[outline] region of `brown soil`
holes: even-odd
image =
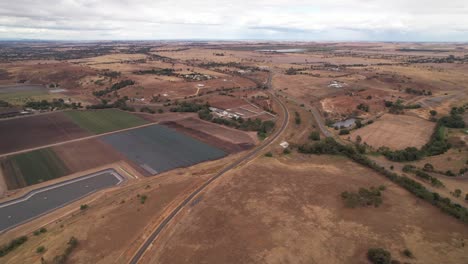
[[[258,141],[257,137],[256,132],[247,132],[235,129],[205,121],[201,120],[197,118],[189,118],[176,121],[176,123],[184,127],[203,132],[203,133],[211,135],[224,141],[239,145],[255,145]]]
[[[50,113],[36,116],[12,119],[8,120],[0,121],[0,154],[2,154],[40,146],[92,135],[74,123],[62,113]]]
[[[110,146],[97,139],[92,139],[60,145],[52,148],[64,163],[69,170],[73,173],[101,166],[125,159],[116,151]]]
[[[170,121],[162,124],[190,136],[215,147],[219,148],[228,153],[234,153],[249,149],[253,147],[253,144],[246,143],[234,144],[230,142],[224,141],[216,137],[201,131],[194,129],[195,128],[186,127],[182,125],[175,122]]]

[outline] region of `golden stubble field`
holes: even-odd
[[[353,131],[349,137],[355,142],[358,135],[361,137],[363,143],[370,145],[376,149],[385,146],[394,149],[403,149],[407,147],[420,147],[426,144],[433,132],[435,125],[435,123],[417,117],[405,115],[400,115],[384,114],[383,116],[377,119],[374,123]]]

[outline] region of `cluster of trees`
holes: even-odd
[[[156,111],[148,107],[142,107],[140,110],[140,112],[150,113],[151,114],[155,114],[156,112]],[[165,111],[162,109],[158,109],[157,111],[158,113],[162,113]]]
[[[228,118],[214,117],[209,109],[210,105],[208,103],[204,104],[200,104],[195,102],[182,102],[180,103],[176,102],[175,106],[169,110],[172,112],[197,112],[200,119],[206,120],[215,123],[223,125],[246,131],[256,131],[260,138],[265,138],[270,131],[274,128],[274,121],[263,121],[257,118],[253,120],[249,118],[246,120],[240,117],[236,119],[237,118]]]
[[[427,91],[423,89],[424,90],[420,90],[411,88],[407,88],[406,87],[405,92],[409,94],[422,95],[432,95],[432,92],[429,90]]]
[[[416,168],[415,166],[411,165],[406,165],[402,168],[404,172],[413,173],[418,177],[430,182],[432,186],[437,187],[444,187],[444,185],[441,181],[436,178],[431,176],[427,173],[423,171]]]
[[[175,69],[168,68],[165,68],[161,69],[157,69],[145,70],[141,70],[133,72],[135,74],[140,75],[149,74],[158,75],[171,76],[175,75],[174,70]]]
[[[421,105],[417,104],[403,105],[403,101],[399,99],[396,102],[388,101],[385,100],[384,103],[387,108],[389,108],[389,113],[396,114],[402,114],[404,113],[404,109],[416,109],[421,108]]]
[[[121,73],[117,71],[114,71],[106,70],[100,73],[103,76],[111,78],[115,78],[120,77]]]
[[[269,120],[263,121],[257,118],[253,120],[249,118],[247,120],[240,118],[236,119],[214,118],[209,121],[224,125],[238,129],[246,131],[256,131],[259,138],[263,139],[273,130],[275,122]]]
[[[178,103],[180,102],[175,101],[175,106],[171,108],[170,109],[171,112],[198,112],[201,110],[209,110],[210,105],[208,103],[204,104],[200,104],[195,102],[186,102],[186,101]]]
[[[0,257],[2,257],[6,255],[10,252],[17,248],[23,244],[28,240],[28,237],[26,236],[22,236],[12,240],[7,244],[0,247]]]
[[[76,103],[74,102],[70,104],[66,103],[63,99],[54,99],[50,102],[46,100],[36,101],[30,101],[24,104],[24,108],[31,108],[37,110],[45,110],[64,109],[68,109],[70,108],[75,109],[82,108],[82,107],[81,103]]]
[[[438,120],[439,124],[440,124],[446,127],[453,128],[463,128],[467,127],[463,119],[462,115],[465,111],[466,110],[462,107],[452,107],[451,111],[449,116],[445,116],[441,118]]]
[[[128,101],[128,97],[126,96],[117,100],[113,103],[109,103],[107,100],[103,99],[102,99],[100,104],[86,106],[88,107],[85,108],[90,109],[98,109],[117,108],[126,111],[134,112],[135,110],[134,108],[127,105],[126,102]]]
[[[357,108],[357,109],[365,112],[369,112],[369,105],[362,103],[358,105]]]
[[[400,162],[409,161],[413,161],[421,159],[424,155],[423,154],[420,150],[415,147],[408,147],[402,150],[399,150],[393,151],[386,147],[380,147],[378,151],[383,154],[386,158],[392,161]]]
[[[99,97],[118,90],[130,85],[134,85],[136,83],[132,80],[124,80],[114,84],[109,88],[104,89],[104,90],[95,91],[94,90],[93,95]]]
[[[361,207],[366,207],[370,206],[379,207],[382,202],[382,193],[385,189],[385,186],[379,186],[378,188],[372,187],[369,189],[365,188],[361,188],[356,192],[348,192],[346,191],[341,194],[341,198],[344,200],[346,207],[352,208]]]
[[[376,171],[413,194],[437,207],[446,213],[468,224],[468,209],[456,203],[454,203],[448,198],[440,196],[439,194],[428,190],[421,184],[408,177],[398,175],[398,174],[386,169],[362,154],[356,151],[352,146],[342,145],[334,140],[333,138],[326,138],[325,140],[312,144],[307,144],[303,145],[298,148],[299,152],[303,153],[322,154],[335,154],[344,155],[356,162],[362,165],[370,168]]]

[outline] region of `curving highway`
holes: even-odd
[[[218,178],[239,165],[254,158],[262,151],[268,146],[270,145],[283,133],[287,126],[289,121],[289,114],[288,110],[281,100],[280,100],[271,93],[270,93],[273,99],[278,102],[282,109],[284,118],[282,123],[280,127],[276,130],[274,134],[269,137],[259,146],[247,154],[243,157],[237,160],[213,176],[201,186],[193,192],[165,218],[153,232],[146,240],[138,250],[132,258],[129,263],[132,264],[137,264],[140,260],[148,248],[161,232],[181,210],[209,185]]]

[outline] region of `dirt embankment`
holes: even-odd
[[[214,136],[187,126],[185,126],[179,123],[171,121],[162,123],[162,124],[188,135],[201,141],[219,148],[228,153],[234,153],[238,152],[252,148],[255,144],[247,143],[237,143],[237,144],[223,140]]]

